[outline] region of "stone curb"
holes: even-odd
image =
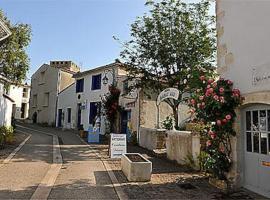
[[[101,160],[101,161],[109,176],[112,183],[114,189],[117,195],[120,200],[127,200],[128,198],[128,197],[121,186],[122,186],[117,179],[115,175],[108,162],[102,159],[100,155],[97,153],[94,154]],[[78,136],[80,135],[75,134],[83,143],[89,146],[90,150],[94,151],[92,147],[80,137]]]
[[[12,153],[10,153],[8,157],[4,159],[3,163],[0,164],[0,168],[6,164],[8,164],[10,161],[16,154],[25,144],[31,137],[33,135],[27,134],[28,136],[24,141],[19,144],[19,146],[14,149]],[[20,132],[24,133],[25,132],[19,131]]]
[[[63,161],[62,158],[60,147],[58,138],[59,137],[54,134],[48,132],[44,132],[39,130],[37,130],[30,128],[18,125],[18,127],[47,135],[52,136],[53,140],[53,164],[52,164],[44,177],[33,194],[31,198],[32,199],[48,199],[48,198],[60,171],[61,170]]]

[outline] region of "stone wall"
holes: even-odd
[[[139,144],[140,146],[150,150],[159,149],[165,148],[166,138],[166,131],[162,129],[155,129],[140,127],[140,139]]]
[[[200,152],[200,138],[198,135],[194,135],[189,131],[167,131],[166,145],[167,155],[168,159],[177,161],[177,163],[181,164],[185,164],[188,156],[192,155],[193,158],[196,162],[198,156]]]

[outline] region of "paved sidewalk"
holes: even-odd
[[[37,133],[33,133],[32,136],[21,149],[12,159],[9,163],[3,165],[0,169],[0,199],[30,199],[32,195],[52,164],[52,137]]]
[[[50,133],[55,134],[59,137],[59,141],[61,149],[61,153],[63,158],[63,163],[62,167],[50,194],[48,199],[119,199],[112,185],[111,181],[103,163],[89,147],[89,146],[83,143],[78,136],[71,131],[61,131],[63,130],[47,127],[41,127],[34,125],[24,125],[30,128]]]

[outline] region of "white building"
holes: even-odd
[[[30,86],[26,84],[24,84],[12,85],[14,84],[10,85],[8,91],[5,92],[10,98],[14,100],[12,111],[12,115],[13,115],[15,119],[24,119],[28,118],[29,110],[30,89]]]
[[[83,125],[84,130],[88,130],[90,124],[92,124],[95,117],[99,111],[98,109],[101,102],[102,97],[109,92],[109,87],[113,82],[117,83],[117,88],[121,90],[121,94],[119,100],[119,104],[123,109],[119,117],[119,121],[116,126],[117,126],[118,132],[125,133],[135,132],[138,133],[141,127],[150,128],[157,128],[157,109],[156,102],[157,94],[152,93],[150,97],[144,94],[144,91],[138,90],[127,94],[127,88],[131,83],[126,81],[127,75],[124,64],[117,62],[111,64],[99,67],[93,69],[78,73],[73,76],[77,82],[59,93],[57,109],[58,111],[56,123],[58,127],[69,128],[77,128],[81,125]],[[171,108],[163,101],[160,106],[160,122],[161,122],[172,113]],[[179,115],[179,121],[183,120],[187,118],[187,106],[182,106]],[[106,132],[105,123],[106,125],[105,118],[101,116],[101,135]],[[108,81],[105,85],[104,83],[104,79]]]
[[[4,90],[4,86],[3,82],[7,80],[0,76],[0,126],[11,126],[12,110],[13,105],[14,101],[14,100],[7,95],[6,95]]]
[[[270,100],[270,38],[269,40],[270,30],[269,22],[270,14],[270,1],[238,0],[217,0],[216,8],[218,41],[218,70],[222,77],[232,80],[237,88],[239,88],[245,99],[243,104],[238,111],[238,118],[235,127],[237,134],[237,138],[232,141],[233,150],[233,159],[234,163],[232,171],[229,175],[234,181],[236,186],[242,186],[266,196],[270,198]]]

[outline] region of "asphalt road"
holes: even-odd
[[[118,199],[107,172],[102,162],[89,147],[90,146],[84,144],[74,133],[57,129],[37,126],[28,124],[20,124],[19,130],[33,135],[11,161],[11,162],[0,168],[0,199],[30,199],[45,176],[48,178],[48,171],[51,169],[53,153],[52,136],[47,135],[46,133],[58,135],[63,161],[62,167],[58,173],[53,186],[50,191],[48,199]]]

